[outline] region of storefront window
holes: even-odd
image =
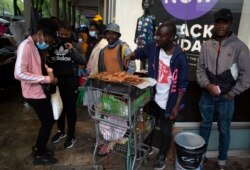
[[[158,25],[162,22],[169,20],[173,20],[177,23],[178,37],[177,42],[183,49],[186,53],[189,65],[189,78],[190,82],[187,94],[187,104],[182,117],[179,121],[198,122],[200,121],[200,115],[198,105],[199,100],[202,89],[198,85],[196,82],[196,68],[202,43],[208,39],[211,38],[213,30],[213,21],[215,12],[220,9],[227,8],[232,11],[234,18],[234,22],[231,30],[250,48],[250,34],[248,33],[249,27],[249,16],[250,2],[246,0],[226,0],[228,1],[220,0],[155,0],[151,12],[156,17],[156,25]],[[250,112],[247,106],[247,102],[250,97],[250,90],[248,90],[236,98],[236,109],[233,121],[238,122],[246,122],[250,121]]]

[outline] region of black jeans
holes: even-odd
[[[67,119],[67,128],[68,126],[67,133],[68,137],[73,138],[75,137],[75,133],[76,117],[76,107],[77,93],[78,83],[77,78],[72,76],[73,77],[58,78],[58,85],[63,104],[63,110],[60,117],[57,122],[58,128],[60,131],[65,132],[65,115]]]
[[[155,117],[155,120],[156,124],[160,123],[160,144],[159,151],[159,155],[164,155],[162,156],[166,157],[170,144],[172,136],[172,131],[173,121],[168,118],[165,117],[165,110],[159,107],[157,103],[155,101],[151,101],[149,104],[149,113],[150,115]],[[159,139],[153,139],[154,135],[154,129],[145,141],[145,143],[149,145],[150,146],[152,146],[153,140],[159,140]]]
[[[42,155],[44,154],[46,150],[46,146],[49,139],[54,122],[53,113],[51,104],[50,99],[26,99],[29,105],[33,107],[38,116],[41,123],[41,125],[36,142],[35,148],[36,146],[37,148],[37,155]]]

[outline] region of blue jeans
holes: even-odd
[[[202,119],[201,122],[200,130],[200,134],[204,139],[207,145],[208,143],[211,131],[213,121],[215,115],[217,118],[217,122],[219,133],[219,153],[218,160],[221,161],[225,161],[227,158],[227,153],[229,148],[230,140],[230,130],[231,122],[234,111],[234,100],[230,100],[225,98],[222,96],[213,96],[207,92],[203,92],[200,99],[199,106],[201,114]]]

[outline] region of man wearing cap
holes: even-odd
[[[225,169],[230,140],[230,128],[234,110],[234,98],[250,87],[250,56],[248,47],[230,30],[233,23],[233,15],[229,9],[221,9],[216,12],[214,16],[214,33],[210,40],[206,41],[202,45],[201,51],[197,66],[197,72],[196,72],[198,84],[203,88],[203,91],[199,103],[200,110],[202,119],[200,129],[200,134],[204,139],[207,145],[210,136],[213,120],[216,112],[219,134],[219,148],[218,165],[220,170]]]
[[[103,20],[101,16],[99,15],[95,15],[95,17],[93,19],[93,24],[94,22],[97,26],[98,31],[99,33],[99,37],[102,38],[103,37],[103,33],[106,28],[106,26],[107,25],[103,24]]]
[[[111,24],[108,24],[106,29],[104,32],[104,38],[106,38],[108,42],[108,45],[102,49],[99,55],[98,70],[99,72],[103,72],[105,71],[110,72],[114,72],[125,71],[125,59],[131,52],[131,50],[127,44],[119,39],[121,35],[119,25],[118,25],[114,23],[109,23]],[[126,71],[130,74],[132,74],[135,72],[136,68],[135,61],[131,61],[128,66],[128,70]]]

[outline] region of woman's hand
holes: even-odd
[[[48,76],[50,77],[50,83],[55,84],[57,83],[58,79],[54,77],[54,76],[53,72],[48,72]]]

